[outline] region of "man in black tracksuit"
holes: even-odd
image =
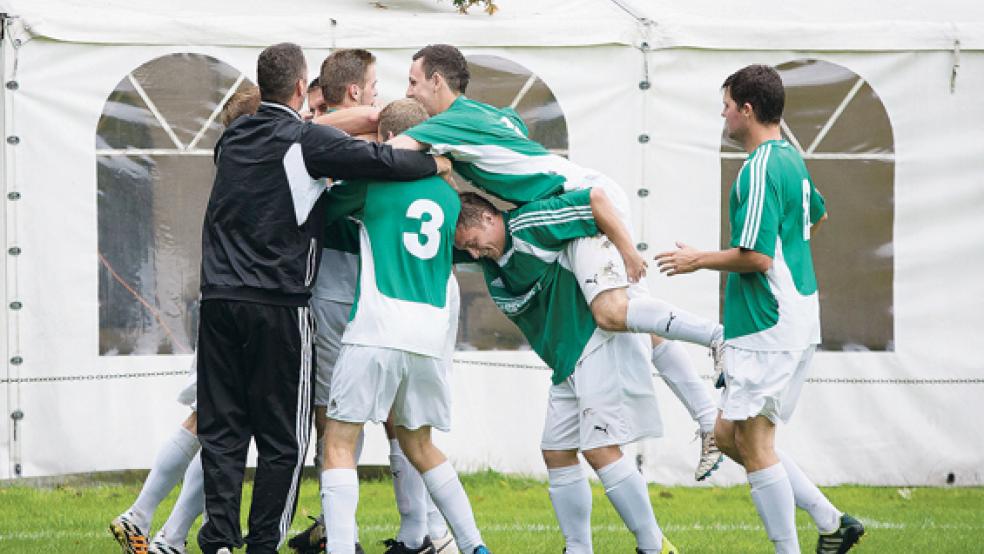
[[[263,102],[255,115],[240,117],[227,128],[215,147],[216,175],[203,224],[201,287],[202,298],[198,348],[198,430],[202,448],[207,520],[197,537],[204,554],[243,545],[239,522],[242,481],[250,438],[255,438],[259,455],[246,544],[250,553],[275,552],[286,538],[296,506],[299,478],[308,443],[313,395],[313,321],[308,308],[309,291],[319,264],[325,179],[367,178],[413,180],[437,173],[433,157],[354,139],[339,130],[302,121],[297,112],[306,94],[307,69],[300,47],[285,42],[265,49],[258,58],[257,77]]]

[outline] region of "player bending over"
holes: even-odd
[[[568,242],[577,238],[594,236],[601,230],[619,237],[619,231],[608,226],[619,221],[600,189],[586,189],[527,204],[510,212],[503,213],[476,193],[464,193],[455,236],[456,248],[466,251],[481,264],[488,289],[497,306],[520,328],[532,347],[553,371],[541,446],[548,471],[550,497],[565,540],[565,552],[572,554],[591,553],[591,489],[577,459],[579,450],[598,475],[613,506],[636,539],[637,552],[670,554],[677,552],[658,525],[650,503],[646,483],[630,459],[622,454],[621,446],[648,437],[662,436],[662,427],[651,374],[650,339],[646,335],[608,332],[598,327],[570,269]]]

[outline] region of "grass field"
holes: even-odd
[[[862,519],[869,531],[856,551],[898,554],[912,552],[955,553],[984,553],[984,488],[914,489],[860,487],[836,487],[825,489],[833,503]],[[107,528],[109,520],[128,507],[139,491],[138,484],[48,488],[0,487],[0,553],[68,552],[79,553],[113,553],[119,551]],[[745,487],[697,489],[652,485],[649,490],[657,517],[668,537],[685,553],[717,553],[770,552],[769,545]],[[561,553],[563,545],[543,481],[484,473],[462,476],[463,483],[470,496],[483,537],[495,553]],[[382,553],[381,541],[396,534],[397,517],[390,480],[362,481],[359,516],[362,543],[369,554]],[[634,542],[600,489],[595,483],[593,521],[595,553],[633,553]],[[298,513],[292,533],[302,530],[309,523],[305,515],[319,512],[319,497],[315,480],[303,481]],[[813,552],[817,535],[808,516],[800,511],[797,518],[803,552]],[[177,496],[176,490],[162,505],[155,516],[155,530],[161,525]],[[198,525],[194,525],[188,552],[200,552],[193,541]]]

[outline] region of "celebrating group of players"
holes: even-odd
[[[808,510],[819,528],[818,552],[847,552],[865,531],[857,520],[837,510],[787,455],[772,447],[776,424],[791,415],[819,336],[819,312],[809,235],[827,214],[800,157],[778,132],[785,94],[778,74],[766,65],[744,67],[724,81],[724,115],[729,134],[750,152],[730,194],[731,249],[704,253],[686,246],[656,256],[661,271],[673,275],[704,269],[728,271],[723,326],[653,297],[643,282],[648,264],[635,249],[624,190],[605,176],[553,154],[532,139],[518,114],[466,98],[469,75],[466,58],[452,45],[429,45],[412,56],[407,97],[376,111],[375,57],[364,50],[337,50],[323,62],[319,77],[309,85],[302,51],[285,42],[265,49],[257,60],[258,105],[239,97],[229,106],[246,114],[232,119],[215,148],[216,176],[203,225],[202,296],[197,358],[196,412],[161,453],[139,499],[110,525],[125,552],[183,553],[185,538],[204,497],[205,519],[197,540],[204,553],[228,552],[247,543],[249,552],[274,552],[287,540],[314,413],[323,516],[288,544],[297,552],[361,553],[355,517],[358,495],[357,466],[365,422],[385,422],[401,526],[387,553],[488,553],[455,469],[431,441],[430,429],[450,430],[450,369],[457,331],[459,296],[453,263],[478,263],[496,306],[516,324],[553,372],[541,445],[549,477],[549,492],[568,554],[592,553],[590,487],[577,453],[593,468],[641,553],[678,553],[657,524],[645,482],[620,446],[663,433],[652,376],[654,367],[698,424],[702,447],[695,478],[703,481],[719,466],[723,452],[746,468],[755,504],[777,552],[799,552],[794,517],[796,506]],[[724,390],[718,405],[678,340],[707,346]],[[246,538],[239,528],[241,490],[249,440],[255,440],[259,458]],[[185,487],[174,514],[151,542],[146,538],[153,511],[187,467]],[[451,168],[482,193],[456,191]]]

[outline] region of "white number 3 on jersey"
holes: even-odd
[[[444,215],[440,206],[432,200],[424,199],[419,199],[410,204],[405,216],[410,219],[419,220],[421,227],[418,233],[407,232],[403,233],[403,243],[406,249],[413,255],[424,260],[432,258],[437,254],[440,247],[440,228],[444,221]],[[428,220],[423,219],[425,214],[430,216]]]

